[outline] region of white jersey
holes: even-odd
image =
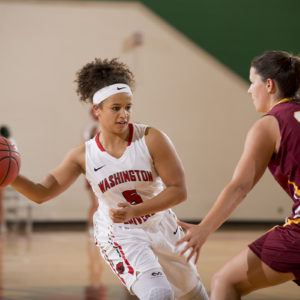
[[[99,141],[99,134],[94,138],[86,142],[86,177],[98,198],[99,206],[94,216],[94,231],[95,243],[99,248],[102,256],[114,272],[131,293],[132,287],[139,275],[154,269],[158,269],[161,276],[165,274],[174,291],[175,297],[180,298],[195,288],[199,280],[195,264],[190,261],[186,262],[189,251],[182,256],[177,254],[186,245],[175,246],[175,242],[184,237],[183,229],[177,224],[177,218],[171,209],[131,219],[125,223],[112,223],[109,214],[109,208],[118,208],[117,204],[121,202],[128,202],[133,205],[152,199],[164,189],[163,183],[156,171],[145,140],[146,125],[138,124],[129,124],[130,135],[127,147],[121,158],[116,158],[110,155],[104,150]],[[153,277],[148,277],[150,287]]]
[[[145,141],[145,132],[148,126],[141,124],[129,124],[130,131],[128,144],[126,150],[120,158],[116,158],[107,153],[103,148],[99,141],[99,132],[96,136],[85,143],[86,177],[98,199],[99,205],[98,209],[94,216],[94,222],[98,224],[107,225],[112,224],[109,214],[109,208],[118,208],[117,204],[121,202],[128,202],[133,205],[152,199],[164,189],[162,181],[155,170],[154,165]],[[124,223],[127,227],[141,227],[145,228],[159,223],[161,220],[165,211],[163,211],[131,219]]]

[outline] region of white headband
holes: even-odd
[[[120,93],[127,93],[131,96],[132,96],[132,92],[130,88],[127,84],[119,83],[111,85],[110,85],[103,88],[99,90],[94,94],[93,99],[93,104],[99,104],[109,97],[115,94]]]

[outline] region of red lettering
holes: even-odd
[[[102,193],[106,192],[109,189],[117,185],[125,182],[136,181],[153,181],[152,173],[150,171],[140,170],[130,170],[128,171],[124,171],[113,174],[101,181],[98,185]]]
[[[141,172],[141,173],[143,181],[149,181],[147,174],[144,170],[142,171]]]
[[[104,187],[103,181],[101,181],[98,185],[100,189],[102,192],[103,193],[106,191]]]
[[[129,172],[131,182],[132,181],[136,181],[136,178],[133,170],[130,170]]]
[[[141,224],[147,221],[151,216],[155,215],[155,213],[151,214],[149,214],[135,218],[133,218],[129,220],[126,222],[123,223],[125,224],[133,224],[138,225],[138,223]]]
[[[128,171],[123,171],[122,174],[123,174],[124,182],[130,181],[130,180],[129,176]]]
[[[121,183],[124,183],[123,175],[122,172],[120,172],[118,173],[121,179]]]
[[[115,185],[115,183],[113,179],[113,178],[112,174],[110,177],[109,175],[110,187],[114,187]]]
[[[151,172],[147,172],[147,173],[149,180],[149,181],[153,181],[152,173]]]
[[[139,181],[141,181],[140,174],[139,175],[140,171],[139,170],[135,170],[136,173]]]
[[[106,178],[104,179],[105,191],[110,188],[110,186]]]
[[[113,174],[115,182],[116,185],[122,183],[120,177],[119,173],[114,173],[116,174]]]

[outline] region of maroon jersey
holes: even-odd
[[[294,202],[292,215],[289,217],[292,219],[300,218],[300,102],[283,100],[273,107],[267,114],[273,116],[278,120],[281,137],[281,141],[279,151],[276,155],[273,156],[268,166],[273,176],[285,191],[287,192]]]

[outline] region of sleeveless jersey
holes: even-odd
[[[85,147],[86,177],[98,199],[99,205],[98,209],[94,216],[94,222],[100,225],[108,225],[112,224],[109,214],[109,208],[120,208],[116,205],[121,202],[129,202],[132,206],[153,198],[164,189],[162,181],[155,170],[154,165],[145,141],[145,132],[148,126],[141,124],[129,124],[129,139],[127,147],[123,155],[119,158],[114,157],[107,153],[99,141],[99,132],[96,136],[85,143]],[[159,223],[165,211],[155,213],[131,219],[127,222],[123,223],[130,227],[148,227],[153,225]]]
[[[292,210],[292,214],[289,218],[293,219],[300,218],[300,104],[294,101],[287,102],[283,101],[274,106],[268,113],[276,118],[279,124],[281,139],[280,147],[278,153],[272,157],[268,167],[274,177],[281,186],[288,194],[294,202]]]

